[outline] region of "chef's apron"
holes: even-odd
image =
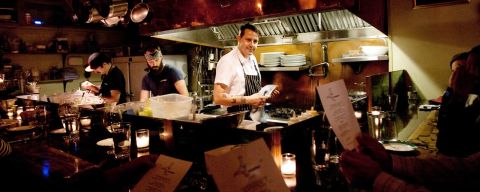
[[[255,72],[256,70],[257,75],[247,75],[244,68],[244,64],[240,61],[244,73],[245,85],[245,92],[244,96],[249,96],[259,92],[261,88],[261,85],[260,74],[256,66],[256,64],[254,60],[251,61],[254,63]],[[237,105],[226,108],[229,113],[235,112],[248,110],[248,112],[251,108],[251,106],[247,104],[240,104],[242,105]],[[240,102],[242,101],[238,101],[236,102]]]

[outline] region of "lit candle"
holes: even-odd
[[[376,116],[380,115],[380,111],[372,111],[371,114]]]
[[[149,146],[149,130],[147,129],[139,129],[138,131],[137,129],[136,138],[137,148],[145,148]]]
[[[23,107],[18,107],[16,113],[17,111],[17,116],[21,116],[20,115],[23,111]]]
[[[281,171],[284,176],[294,176],[296,173],[296,164],[295,155],[290,153],[286,153],[282,155],[282,160]]]
[[[91,122],[91,119],[89,118],[82,118],[80,119],[80,123],[83,127],[87,127],[90,126]]]
[[[9,119],[13,119],[13,111],[9,110],[8,109],[7,115]]]
[[[71,123],[72,127],[72,132],[74,132],[78,131],[77,122],[76,121],[72,121],[72,125]]]
[[[355,111],[354,114],[357,119],[360,119],[362,116],[362,112],[358,111]]]

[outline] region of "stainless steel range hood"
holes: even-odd
[[[255,20],[250,22],[256,26],[260,33],[260,37],[259,46],[269,45],[296,44],[316,42],[334,41],[363,38],[383,38],[388,36],[383,33],[346,9],[332,10],[320,12],[307,13]],[[240,26],[247,22],[234,23],[215,26],[196,28],[186,28],[157,32],[153,33],[152,37],[164,39],[222,48],[236,45],[236,39]]]

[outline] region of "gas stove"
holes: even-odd
[[[296,108],[280,107],[268,107],[265,109],[267,114],[272,118],[283,119],[288,121],[292,116],[293,118],[293,112],[295,112],[296,116],[300,116],[299,115],[306,110],[302,109]]]

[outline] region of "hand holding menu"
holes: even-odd
[[[323,106],[329,122],[332,127],[335,134],[345,149],[351,150],[356,148],[358,144],[355,138],[361,133],[359,125],[354,115],[353,107],[348,97],[347,89],[343,80],[339,80],[316,87],[318,92]]]
[[[257,93],[260,95],[270,97],[274,90],[276,89],[277,85],[272,84],[268,84],[270,85],[267,85],[261,88],[261,90]]]

